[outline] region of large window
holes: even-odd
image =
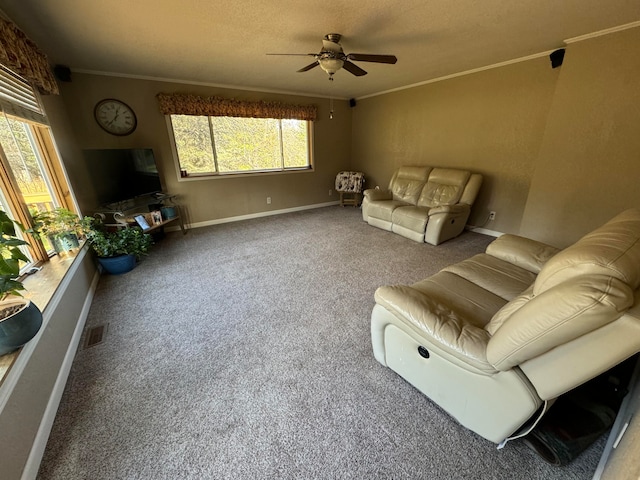
[[[64,207],[76,211],[75,205],[44,112],[40,106],[39,98],[29,83],[6,68],[0,66],[0,206],[12,217],[27,227],[32,223],[31,214],[51,210],[57,207]],[[34,262],[45,260],[54,250],[45,237],[41,243],[31,237],[27,256]]]
[[[317,117],[317,106],[310,104],[295,105],[275,102],[209,97],[176,93],[159,93],[157,97],[161,113],[166,115],[180,176],[191,177],[236,174],[250,174],[312,169],[312,123]]]
[[[281,171],[311,168],[310,141],[310,121],[290,119],[260,118],[249,118],[217,116],[170,115],[170,123],[175,143],[181,177],[237,173]]]

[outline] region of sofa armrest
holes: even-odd
[[[428,216],[432,216],[438,214],[455,214],[466,213],[470,212],[470,206],[466,204],[462,204],[458,204],[450,205],[444,205],[433,207],[429,210]]]
[[[409,286],[380,286],[375,293],[375,299],[377,303],[414,328],[422,336],[428,338],[430,342],[449,354],[469,365],[488,373],[492,373],[496,371],[488,362],[486,358],[486,348],[490,338],[488,332],[469,323],[445,303],[432,298]]]
[[[367,189],[362,193],[366,199],[370,201],[385,200],[389,200],[393,199],[392,192],[388,190],[374,189]]]
[[[538,274],[546,262],[557,253],[561,250],[560,249],[531,239],[510,234],[504,234],[487,246],[486,253],[497,258],[515,265],[533,273]]]

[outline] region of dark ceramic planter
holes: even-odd
[[[117,275],[129,272],[136,266],[136,259],[134,255],[119,255],[121,256],[109,257],[97,257],[99,263],[108,274]]]
[[[33,338],[38,332],[42,324],[42,314],[34,303],[24,300],[17,300],[0,304],[0,309],[13,304],[22,304],[22,308],[15,313],[1,320],[0,321],[0,356],[12,352],[25,344]]]

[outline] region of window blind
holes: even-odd
[[[42,108],[37,94],[33,88],[28,82],[5,67],[0,64],[0,107],[6,114],[43,124],[48,124],[46,116]]]

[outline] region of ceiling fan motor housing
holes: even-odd
[[[341,39],[341,34],[334,33],[330,33],[330,34],[325,35],[324,39],[335,43],[339,43]]]

